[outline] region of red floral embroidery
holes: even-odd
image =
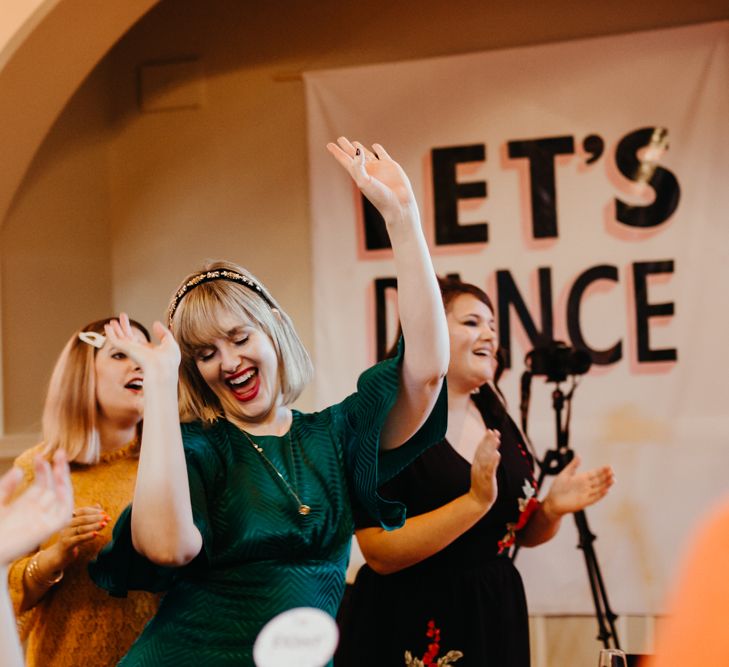
[[[504,537],[498,543],[498,553],[500,554],[511,547],[516,542],[516,533],[525,526],[531,516],[538,508],[540,504],[536,497],[536,482],[533,480],[525,480],[523,488],[525,498],[519,498],[518,502],[520,513],[516,522],[511,522],[506,524],[507,531]]]
[[[428,623],[428,629],[425,635],[434,641],[428,645],[428,648],[422,659],[422,661],[426,667],[436,667],[435,658],[436,658],[440,648],[439,641],[440,643],[440,630],[435,626],[435,622],[431,619]]]
[[[462,652],[453,650],[449,651],[445,655],[440,658],[437,657],[440,650],[440,630],[435,624],[435,620],[428,620],[426,635],[431,640],[422,659],[414,658],[409,651],[405,651],[405,663],[406,667],[446,667],[464,656]]]

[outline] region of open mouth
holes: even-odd
[[[257,396],[260,386],[260,378],[258,369],[254,367],[250,367],[226,379],[226,383],[229,387],[235,399],[242,402],[250,401]]]
[[[493,358],[493,353],[490,349],[486,348],[480,348],[476,350],[474,350],[474,354],[477,356],[488,358]]]
[[[143,380],[139,378],[135,378],[126,384],[124,388],[137,392],[141,392],[143,389]]]

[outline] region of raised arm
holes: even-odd
[[[141,343],[134,337],[127,316],[122,314],[119,321],[114,321],[105,328],[109,342],[136,361],[144,372],[144,422],[141,449],[132,509],[132,538],[135,550],[157,564],[171,566],[183,565],[195,558],[202,548],[202,538],[193,521],[186,463],[182,443],[177,400],[178,369],[180,358],[179,348],[170,331],[157,321],[152,329],[160,344]]]
[[[471,488],[467,493],[432,511],[407,519],[403,527],[394,531],[386,531],[379,527],[365,528],[355,532],[367,564],[378,574],[389,574],[413,565],[439,552],[477,523],[490,509],[497,496],[496,472],[500,461],[499,447],[500,437],[498,432],[489,430],[478,446],[471,467]]]
[[[406,343],[401,375],[401,385],[397,400],[384,425],[381,442],[382,449],[389,449],[401,445],[411,437],[425,421],[435,403],[448,367],[449,355],[448,333],[444,310],[435,274],[422,230],[418,208],[409,179],[399,164],[392,159],[381,145],[374,144],[371,151],[358,142],[350,143],[345,137],[339,137],[337,144],[331,143],[326,147],[349,173],[360,190],[378,210],[385,221],[394,254],[398,285],[398,303],[401,326]]]
[[[563,516],[586,508],[604,497],[614,482],[613,472],[609,465],[584,472],[578,472],[580,457],[576,456],[555,478],[549,491],[537,510],[530,518],[526,525],[517,535],[517,541],[520,546],[532,547],[548,541],[557,533]]]

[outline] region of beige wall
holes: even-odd
[[[111,257],[107,158],[109,130],[107,83],[100,70],[87,81],[74,97],[67,111],[59,118],[54,131],[43,144],[27,174],[21,190],[0,230],[0,258],[3,316],[2,329],[6,433],[37,433],[45,386],[54,362],[67,338],[78,326],[108,312],[111,306]]]

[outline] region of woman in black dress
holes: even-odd
[[[516,425],[507,413],[494,383],[498,365],[493,309],[488,296],[476,286],[450,280],[441,283],[450,336],[450,363],[448,373],[448,428],[445,440],[429,449],[418,460],[379,490],[384,497],[406,503],[409,518],[401,529],[388,533],[361,513],[356,534],[367,563],[359,572],[343,619],[339,665],[350,667],[367,664],[424,666],[457,663],[457,667],[528,667],[530,663],[527,608],[521,577],[508,556],[511,545],[534,546],[555,536],[563,515],[582,509],[603,497],[614,480],[610,467],[578,473],[579,456],[556,476],[546,497],[538,502],[532,458]]]

